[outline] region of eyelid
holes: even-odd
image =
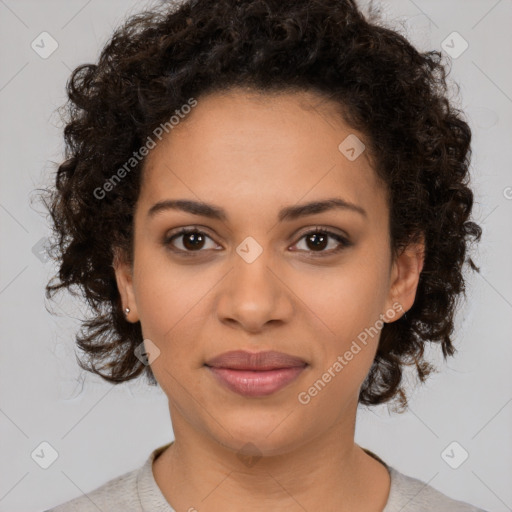
[[[293,237],[299,237],[299,239],[311,233],[322,232],[326,233],[330,235],[335,235],[339,237],[344,239],[348,243],[350,243],[350,238],[348,234],[341,229],[332,227],[319,225],[316,225],[310,228],[307,228],[303,231],[298,231],[300,232]]]
[[[190,225],[181,227],[166,233],[163,238],[162,242],[164,246],[172,246],[173,239],[176,239],[189,233],[199,233],[212,240],[215,244],[219,245],[209,233],[207,228],[202,226],[196,225]],[[202,250],[196,251],[185,251],[172,247],[171,251],[172,250],[176,253],[182,253],[180,254],[188,253],[190,254],[194,252],[206,252]]]
[[[338,254],[344,250],[349,248],[354,245],[347,233],[335,231],[336,228],[332,228],[325,226],[318,226],[318,225],[312,228],[308,228],[307,230],[296,235],[297,240],[293,245],[297,244],[305,237],[310,234],[323,233],[327,235],[327,237],[335,239],[339,245],[336,249],[318,251],[308,250],[302,250],[292,251],[299,253],[308,255],[310,257],[327,257],[333,255]]]
[[[295,241],[292,246],[298,244],[302,239],[308,235],[318,233],[325,233],[328,237],[333,238],[342,246],[328,251],[297,250],[292,252],[302,253],[314,256],[331,255],[339,252],[353,245],[347,233],[334,231],[336,228],[332,228],[325,226],[317,226],[305,228],[305,231],[297,233],[294,237]],[[176,254],[187,255],[191,255],[207,251],[200,249],[196,251],[186,251],[175,248],[172,244],[172,240],[190,233],[199,233],[204,235],[218,245],[214,238],[208,234],[208,228],[197,225],[190,225],[177,228],[169,233],[166,233],[163,239],[163,245],[170,248],[170,250]],[[216,251],[220,249],[213,249]]]

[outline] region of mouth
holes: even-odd
[[[258,397],[270,395],[284,388],[298,377],[308,365],[303,359],[283,353],[272,351],[253,353],[245,351],[233,351],[222,354],[208,361],[204,364],[215,377],[219,383],[234,392],[247,397]]]

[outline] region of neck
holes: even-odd
[[[285,446],[279,443],[279,449],[270,450],[267,443],[264,453],[250,443],[239,443],[244,448],[236,450],[201,432],[193,429],[173,412],[172,416],[175,441],[153,462],[153,474],[158,485],[168,502],[177,510],[198,510],[206,512],[215,510],[257,512],[273,509],[285,511],[334,510],[341,512],[381,512],[387,501],[390,485],[389,473],[383,465],[367,454],[354,442],[355,414],[351,422],[341,421],[318,437]]]

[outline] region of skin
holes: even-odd
[[[153,463],[153,475],[164,496],[176,510],[225,511],[382,511],[387,501],[391,482],[386,468],[353,442],[359,391],[375,357],[380,331],[348,363],[308,404],[299,403],[298,394],[309,389],[365,329],[375,325],[379,318],[394,322],[413,305],[423,261],[423,244],[411,245],[393,260],[390,249],[388,208],[385,188],[377,179],[366,152],[351,162],[337,147],[351,133],[364,142],[365,136],[346,125],[337,113],[336,105],[311,92],[272,95],[234,89],[198,98],[198,105],[147,156],[134,219],[134,261],[131,267],[119,252],[113,260],[118,286],[129,322],[141,322],[143,335],[161,350],[151,367],[168,400],[175,440]],[[276,350],[303,358],[309,365],[295,381],[272,395],[256,398],[242,397],[219,384],[203,363],[220,353],[238,349],[254,351]],[[278,221],[278,211],[284,207],[334,197],[342,198],[364,208],[366,216],[348,209],[334,209],[291,220]],[[226,210],[227,219],[223,221],[170,209],[148,217],[150,206],[165,199],[187,199],[211,203]],[[354,244],[332,253],[340,244],[333,238],[318,248],[303,235],[319,226],[347,237]],[[196,227],[207,236],[197,250],[185,234],[164,246],[164,238],[182,227]],[[250,264],[235,251],[248,235],[262,247],[262,253]],[[171,251],[170,247],[192,253],[188,258]],[[393,304],[404,308],[397,314]]]

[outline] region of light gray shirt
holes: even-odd
[[[153,450],[143,466],[113,479],[96,489],[45,512],[176,512],[167,501],[154,479],[152,468],[153,461],[170,443]],[[382,512],[486,512],[465,502],[454,500],[419,480],[405,475],[388,465],[369,450],[364,450],[386,466],[390,474],[391,485],[387,503]],[[189,510],[193,512],[196,508],[200,511],[200,503],[192,504]]]

